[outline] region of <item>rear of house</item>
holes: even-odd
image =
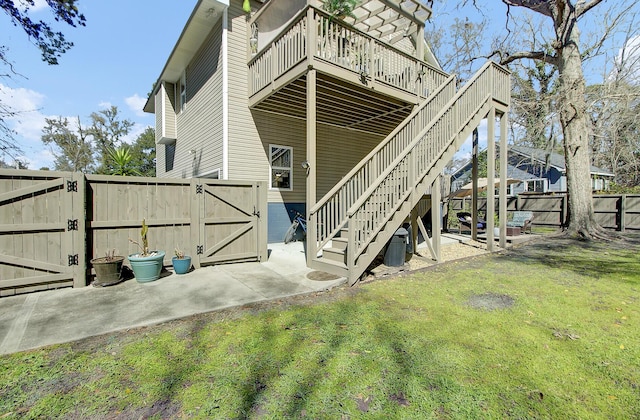
[[[280,242],[295,210],[309,217],[309,265],[331,254],[337,261],[324,258],[322,269],[340,274],[361,272],[423,198],[451,156],[482,118],[506,114],[510,90],[507,72],[495,65],[485,65],[464,89],[457,90],[455,78],[441,71],[423,39],[424,22],[432,11],[418,0],[372,0],[360,2],[349,17],[328,14],[323,0],[251,0],[251,13],[244,12],[242,0],[199,0],[159,78],[145,109],[156,114],[157,168],[158,177],[192,178],[197,177],[237,180],[259,180],[268,182],[268,242]]]

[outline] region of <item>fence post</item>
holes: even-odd
[[[622,194],[620,197],[620,203],[619,208],[620,216],[619,221],[620,219],[620,230],[621,232],[625,232],[626,226],[626,216],[625,218],[626,212],[626,194]]]
[[[80,172],[74,172],[70,174],[72,180],[77,186],[77,190],[73,192],[70,200],[71,214],[71,218],[77,221],[77,228],[73,233],[73,237],[72,241],[73,245],[72,250],[77,252],[78,258],[77,264],[73,268],[73,288],[87,286],[87,275],[90,269],[87,263],[87,255],[89,251],[87,247],[86,234],[86,206],[91,205],[85,201],[85,193],[86,179],[84,174]]]
[[[199,247],[203,244],[203,232],[201,232],[201,225],[202,221],[201,212],[204,194],[198,192],[199,189],[201,192],[204,187],[202,180],[197,178],[192,178],[190,182],[191,183],[190,192],[191,197],[190,214],[191,218],[190,223],[190,232],[192,240],[191,244],[192,265],[197,269],[201,267],[201,255],[198,251]]]

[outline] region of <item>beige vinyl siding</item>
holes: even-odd
[[[384,139],[382,136],[320,124],[317,131],[318,135],[318,146],[317,157],[318,161],[317,192],[318,198],[323,196],[355,166],[362,159],[376,146]]]
[[[381,136],[345,129],[319,123],[317,132],[319,140],[317,153],[318,159],[318,178],[317,191],[318,197],[322,197],[370,151],[382,140]],[[306,201],[306,172],[301,165],[306,158],[306,122],[300,119],[259,111],[254,111],[253,115],[262,143],[262,149],[253,154],[264,155],[264,161],[268,162],[269,145],[273,144],[293,147],[293,191],[286,191],[270,190],[269,201],[302,202]],[[267,162],[263,176],[268,180],[269,171]]]
[[[186,69],[186,94],[187,100],[184,111],[178,113],[176,117],[177,135],[173,170],[167,172],[165,176],[186,178],[193,177],[222,168],[223,119],[222,106],[222,56],[221,45],[222,21],[220,20],[212,30]],[[195,154],[189,152],[195,150]]]
[[[166,139],[176,139],[176,117],[174,107],[174,84],[164,82],[155,96],[156,134],[156,142],[166,141]]]
[[[267,155],[253,119],[254,117],[248,107],[248,88],[247,21],[246,14],[242,9],[242,0],[231,0],[228,12],[229,21],[228,30],[228,51],[229,99],[229,179],[268,181],[269,168]],[[252,8],[257,9],[262,6],[259,2],[251,1]],[[279,196],[274,198],[274,193],[270,192],[269,201],[280,200]],[[298,158],[298,152],[294,149],[294,159]],[[283,144],[282,140],[274,144]],[[294,184],[294,191],[298,189]],[[294,177],[294,182],[298,181]]]
[[[293,191],[269,190],[268,198],[269,202],[306,202],[306,173],[301,164],[306,158],[306,122],[300,119],[256,110],[252,111],[248,108],[247,23],[241,0],[233,0],[229,10],[230,21],[228,34],[229,52],[229,179],[269,181],[269,144],[288,146],[293,148]],[[318,137],[318,197],[324,195],[370,151],[383,138],[375,135],[319,124],[317,133]],[[252,2],[252,7],[260,6],[259,3]]]
[[[414,57],[415,57],[416,51],[416,50],[410,38],[406,37],[392,45],[394,47]],[[417,57],[421,60],[423,60],[423,57]]]

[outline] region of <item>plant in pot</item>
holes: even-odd
[[[148,226],[143,218],[140,236],[141,234],[141,243],[130,238],[129,239],[130,242],[137,245],[141,248],[141,252],[136,254],[130,254],[128,258],[137,281],[143,283],[154,281],[158,279],[163,266],[163,260],[166,252],[157,250],[151,251],[149,249],[147,236],[148,232]]]
[[[191,267],[191,257],[186,255],[179,247],[175,247],[175,255],[172,259],[172,263],[174,270],[175,274],[184,274],[188,272]]]
[[[95,258],[90,261],[94,268],[96,275],[96,279],[91,284],[96,287],[101,286],[107,286],[116,284],[122,281],[122,269],[124,260],[124,256],[115,256],[116,250],[113,249],[106,252],[104,257]]]

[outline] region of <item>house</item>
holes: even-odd
[[[554,192],[563,193],[567,191],[566,167],[564,158],[561,154],[524,146],[510,146],[508,150],[508,157],[507,178],[521,180],[522,183],[508,185],[508,195],[512,196],[521,193],[550,193]],[[607,191],[615,175],[607,170],[595,166],[591,166],[592,191]],[[451,175],[451,192],[456,191],[471,180],[471,170],[472,162],[469,161]],[[486,156],[486,150],[480,153]]]
[[[156,115],[157,173],[159,177],[198,177],[235,180],[262,180],[268,183],[268,242],[281,242],[294,210],[308,215],[307,256],[310,267],[357,279],[397,230],[416,209],[469,133],[488,115],[505,116],[510,98],[509,72],[490,61],[462,88],[458,88],[455,76],[442,72],[423,38],[424,23],[431,15],[431,9],[419,0],[361,0],[351,14],[343,17],[327,13],[323,0],[250,0],[251,13],[243,11],[243,0],[199,0],[143,109]]]

